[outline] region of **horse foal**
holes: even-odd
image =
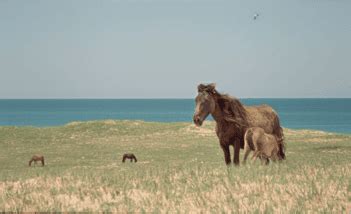
[[[29,164],[30,167],[31,165],[31,164],[34,160],[35,166],[37,163],[37,161],[41,161],[43,167],[45,165],[44,160],[44,156],[36,155],[35,155],[30,159]]]
[[[254,151],[254,153],[252,159],[255,160],[258,156],[261,160],[263,164],[264,163],[268,164],[270,159],[274,161],[283,159],[280,155],[279,146],[281,142],[281,139],[279,139],[274,135],[269,134],[265,133],[264,129],[263,129],[259,127],[254,127],[247,129],[244,136],[244,163],[245,163],[250,152],[250,151]]]

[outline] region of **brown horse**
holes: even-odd
[[[253,160],[255,160],[258,156],[261,160],[263,164],[264,163],[268,164],[270,159],[274,161],[283,159],[280,157],[279,150],[279,140],[276,136],[269,134],[265,133],[265,132],[262,128],[258,127],[250,127],[252,128],[248,128],[244,136],[244,140],[245,144],[244,149],[244,160],[243,158],[244,164],[246,161],[248,156],[251,151],[254,151]]]
[[[137,162],[136,156],[135,155],[131,153],[126,153],[128,154],[124,154],[123,157],[122,162],[124,163],[126,159],[130,159],[130,161],[131,163],[134,159],[134,162]]]
[[[41,161],[43,167],[45,165],[44,161],[44,157],[45,156],[35,155],[30,159],[29,164],[30,167],[32,165],[30,164],[34,161],[35,164],[37,164],[37,161]]]
[[[220,145],[224,153],[226,164],[230,164],[231,160],[229,147],[230,145],[234,146],[234,164],[239,164],[239,158],[240,148],[244,148],[244,135],[247,128],[252,127],[260,127],[264,129],[266,133],[274,135],[280,139],[280,156],[285,160],[283,135],[283,131],[280,125],[279,118],[276,112],[269,105],[251,106],[243,106],[239,100],[226,94],[220,94],[215,88],[215,84],[207,84],[209,85],[200,84],[198,87],[198,94],[195,100],[196,104],[195,111],[193,118],[194,123],[198,126],[200,126],[210,113],[216,122],[216,133],[219,139]]]

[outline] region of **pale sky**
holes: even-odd
[[[30,0],[0,0],[0,98],[193,98],[196,93],[196,85],[201,82],[216,82],[219,91],[228,93],[237,97],[351,97],[351,0],[258,0],[254,1],[216,0],[86,0]],[[252,20],[255,13],[260,14],[257,20]]]

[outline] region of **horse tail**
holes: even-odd
[[[123,162],[124,164],[126,157],[126,155],[123,155],[122,163]]]
[[[43,155],[41,162],[42,162],[42,166],[46,165],[45,164],[44,157]]]
[[[133,155],[135,163],[136,161],[137,163],[137,158]]]
[[[30,167],[33,160],[32,158],[29,162],[29,165]]]
[[[286,158],[285,153],[285,148],[284,135],[283,130],[280,124],[280,121],[278,115],[276,115],[275,120],[275,125],[273,134],[277,137],[279,145],[279,155],[280,155],[282,159],[284,159]]]

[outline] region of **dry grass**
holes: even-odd
[[[109,121],[80,123],[76,122],[62,127],[44,128],[30,128],[0,127],[0,210],[25,212],[44,211],[96,211],[129,212],[246,212],[269,213],[273,212],[284,213],[311,212],[344,213],[351,203],[351,157],[351,136],[314,131],[303,130],[299,131],[284,129],[288,147],[287,160],[280,163],[274,163],[268,166],[263,166],[258,163],[251,163],[238,167],[226,167],[214,131],[214,123],[206,123],[204,127],[198,128],[188,123],[148,123],[140,121]],[[27,163],[33,152],[45,154],[47,167],[28,167]],[[134,152],[139,160],[137,164],[122,164],[120,159],[123,152]]]

